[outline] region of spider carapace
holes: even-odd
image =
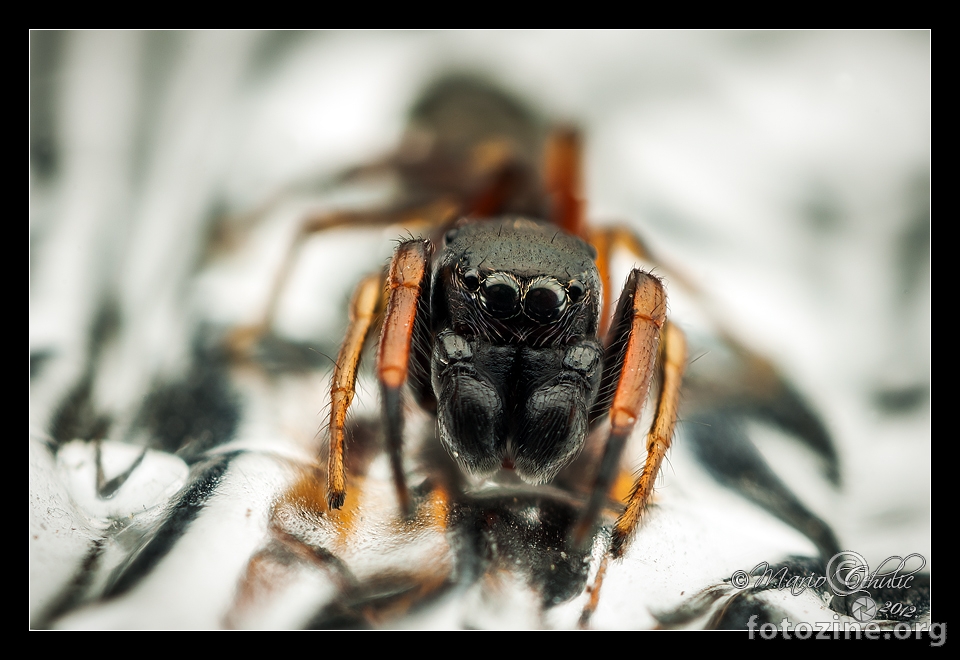
[[[413,509],[403,467],[403,388],[409,384],[421,406],[436,414],[438,440],[467,475],[482,479],[502,469],[514,470],[526,483],[546,483],[579,454],[592,428],[609,419],[608,437],[589,497],[571,534],[580,547],[592,531],[618,472],[621,455],[644,406],[655,373],[660,384],[655,418],[649,433],[644,467],[612,535],[611,552],[618,557],[636,528],[673,434],[686,349],[682,333],[666,321],[666,296],[660,279],[636,268],[630,273],[613,314],[608,313],[610,283],[608,265],[612,250],[625,248],[641,255],[643,245],[627,229],[589,229],[583,221],[579,187],[579,138],[575,131],[561,127],[547,138],[541,167],[531,167],[500,139],[472,139],[469,149],[442,149],[443,140],[434,140],[431,153],[413,166],[408,159],[393,166],[434,184],[429,202],[402,213],[428,225],[430,237],[401,241],[386,272],[363,280],[351,304],[351,320],[333,376],[327,497],[330,508],[341,508],[347,496],[344,451],[347,412],[354,395],[357,369],[365,339],[382,317],[377,364],[386,436],[400,508],[408,515]],[[449,180],[460,181],[459,189],[436,190]],[[346,218],[330,218],[321,225],[346,224]],[[445,169],[461,171],[459,176],[440,176]],[[399,213],[391,212],[383,217],[395,222]]]

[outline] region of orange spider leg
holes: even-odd
[[[611,306],[612,287],[610,283],[611,267],[610,262],[615,251],[624,249],[639,259],[650,261],[649,252],[640,238],[630,229],[620,226],[595,229],[587,229],[587,239],[597,252],[596,263],[601,279],[604,285],[603,291],[601,324],[600,331],[601,336],[605,336],[609,328],[611,317],[609,313]]]
[[[638,258],[657,265],[660,270],[668,274],[673,288],[679,287],[694,298],[715,326],[718,337],[734,354],[738,361],[739,375],[718,385],[705,385],[701,381],[696,396],[709,396],[713,405],[736,404],[744,400],[768,406],[781,421],[814,449],[828,456],[835,456],[827,431],[814,421],[806,406],[772,362],[744,344],[728,326],[728,310],[719,309],[714,301],[680,269],[654,254],[639,236],[630,228],[621,226],[589,230],[589,240],[598,252],[597,263],[604,285],[609,281],[609,256],[616,250],[624,250]],[[828,465],[827,477],[839,484],[839,473],[834,465]],[[601,331],[608,325],[610,317],[605,313],[601,320]],[[606,307],[609,288],[604,288],[604,303]]]
[[[631,272],[618,305],[614,332],[622,337],[626,333],[626,341],[619,364],[622,364],[609,413],[611,429],[590,499],[574,530],[573,541],[580,546],[592,531],[601,509],[607,499],[611,485],[618,471],[622,452],[642,411],[654,372],[661,329],[665,323],[666,295],[659,279],[636,268]],[[613,341],[609,344],[615,348],[621,342]]]
[[[409,515],[411,510],[409,492],[406,486],[402,463],[403,424],[401,390],[407,379],[411,352],[411,346],[418,310],[429,279],[429,262],[432,249],[431,242],[422,238],[403,242],[397,249],[391,263],[387,288],[388,299],[378,353],[378,375],[383,396],[383,408],[387,440],[398,500],[405,516]]]
[[[342,507],[345,497],[346,482],[344,464],[344,440],[347,411],[354,398],[358,366],[363,348],[375,321],[383,290],[383,277],[380,273],[364,278],[358,286],[351,301],[347,333],[336,362],[331,390],[330,442],[328,462],[327,491],[327,501],[330,508],[337,509]]]
[[[246,355],[252,346],[269,330],[274,320],[282,293],[288,281],[301,249],[311,235],[339,228],[374,228],[401,225],[408,230],[441,226],[452,221],[461,206],[450,197],[442,197],[429,204],[403,209],[349,211],[326,213],[309,217],[304,220],[292,238],[273,280],[271,288],[259,320],[253,324],[235,329],[228,338],[228,345],[235,354]]]
[[[642,471],[634,487],[625,509],[614,525],[610,546],[603,556],[592,584],[588,589],[589,599],[580,616],[579,627],[586,628],[598,604],[600,592],[610,559],[621,558],[638,527],[643,513],[652,493],[654,484],[666,453],[670,446],[678,415],[680,388],[687,357],[686,339],[682,331],[673,324],[664,320],[661,342],[657,359],[657,367],[661,375],[661,384],[656,415],[647,438],[647,454]],[[611,451],[608,444],[607,455]]]
[[[273,318],[279,298],[299,251],[307,238],[314,234],[341,227],[360,228],[372,228],[402,225],[409,230],[433,226],[447,221],[455,215],[459,205],[447,198],[441,198],[429,204],[410,209],[392,210],[369,210],[327,213],[306,218],[292,241],[280,270],[276,277],[264,318],[264,324],[268,324]],[[427,218],[439,218],[437,221],[424,220]]]
[[[714,322],[721,337],[728,345],[748,360],[757,360],[771,370],[772,365],[739,342],[723,321],[724,315],[717,311],[711,299],[689,278],[679,269],[653,254],[647,245],[633,229],[623,226],[588,229],[589,241],[598,252],[596,263],[604,283],[609,282],[608,277],[610,256],[617,250],[624,250],[638,259],[654,264],[661,270],[669,275],[671,286],[678,286],[693,296]],[[607,289],[604,289],[604,308],[608,309],[609,297]],[[601,322],[608,322],[606,315]]]
[[[655,420],[647,439],[647,454],[642,471],[635,485],[626,507],[614,526],[610,550],[612,557],[621,557],[638,526],[642,515],[652,493],[654,484],[666,452],[670,447],[678,415],[681,381],[686,364],[687,352],[685,335],[674,324],[667,322],[664,329],[659,362],[662,374],[660,391]]]

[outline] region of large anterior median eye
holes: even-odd
[[[538,278],[531,283],[530,287],[524,297],[524,310],[527,316],[536,321],[543,323],[553,322],[559,318],[567,306],[568,299],[566,291],[559,282],[551,278]]]
[[[506,319],[513,317],[519,312],[520,294],[519,286],[516,280],[508,275],[501,273],[493,273],[485,277],[480,287],[480,300],[485,310],[495,318]]]

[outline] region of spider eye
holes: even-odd
[[[566,290],[560,283],[551,278],[541,278],[534,281],[524,297],[524,310],[530,318],[541,323],[548,323],[557,320],[566,308],[568,299]]]
[[[567,292],[571,302],[574,303],[578,302],[583,296],[585,292],[585,288],[583,284],[577,280],[571,280],[567,286]]]
[[[469,269],[461,273],[461,280],[464,286],[469,290],[475,292],[480,287],[480,280],[478,271],[475,269]]]
[[[485,278],[480,288],[481,294],[480,298],[482,305],[486,311],[496,318],[507,319],[516,315],[519,310],[520,292],[518,283],[510,276],[500,273],[492,273]]]

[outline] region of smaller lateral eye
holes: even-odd
[[[480,285],[480,281],[479,272],[475,269],[470,268],[462,272],[460,277],[464,287],[471,291],[476,292]]]
[[[578,302],[583,296],[585,292],[585,287],[579,280],[571,280],[567,286],[567,292],[572,303]]]

